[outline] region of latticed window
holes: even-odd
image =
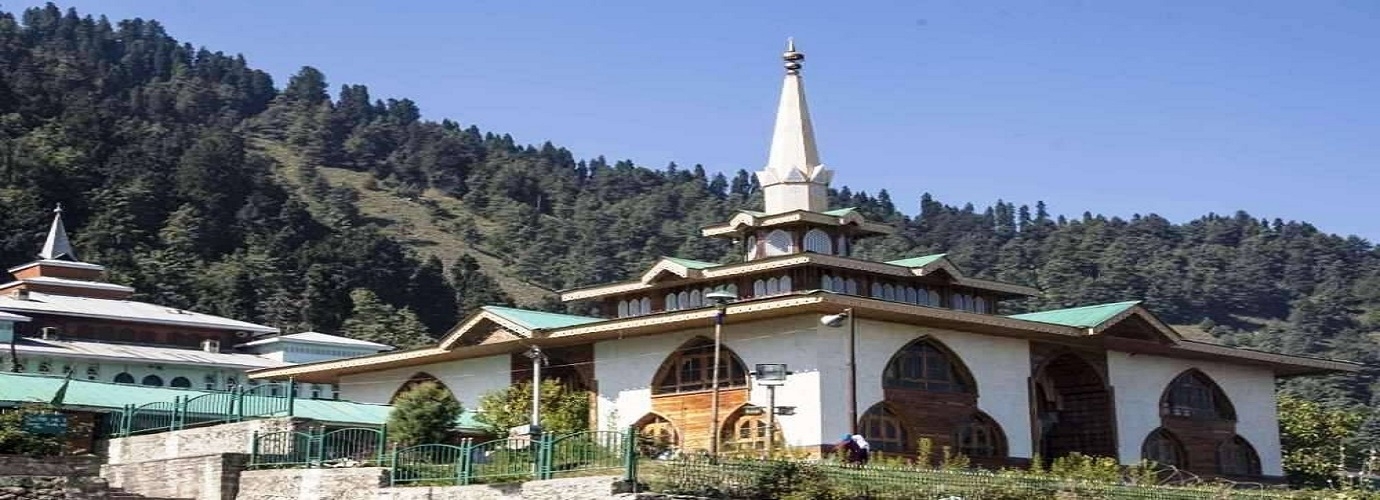
[[[783,255],[791,252],[793,247],[792,236],[789,232],[780,229],[771,231],[767,236],[765,252],[767,256]]]
[[[981,458],[1004,456],[1003,437],[1001,430],[994,421],[982,414],[975,414],[956,432],[955,439],[960,453],[967,456]]]
[[[911,445],[909,434],[899,417],[886,406],[878,404],[866,411],[859,422],[859,427],[865,439],[869,442],[871,449],[890,452],[903,452],[909,450]]]
[[[1219,445],[1217,453],[1218,471],[1222,475],[1242,476],[1261,475],[1261,468],[1258,456],[1252,446],[1244,439],[1239,436],[1235,436]]]
[[[726,425],[722,439],[729,450],[766,450],[771,439],[771,431],[768,419],[765,415],[758,415],[752,416],[743,415]]]
[[[915,389],[933,392],[955,393],[972,391],[970,385],[948,354],[927,340],[921,340],[910,344],[894,355],[884,371],[884,387],[907,389]]]
[[[680,309],[680,303],[678,298],[675,293],[668,293],[664,298],[664,306],[666,311],[672,311]]]
[[[656,376],[653,386],[653,394],[668,394],[712,389],[713,342],[704,338],[697,338],[684,345],[674,353],[663,363]],[[721,347],[719,371],[719,388],[743,387],[747,386],[747,371],[744,365],[731,350]]]
[[[657,415],[640,427],[640,434],[644,440],[646,440],[651,447],[657,450],[665,450],[677,448],[679,444],[679,436],[673,424],[662,417]]]
[[[1161,409],[1163,415],[1200,419],[1212,419],[1235,420],[1234,411],[1229,401],[1219,387],[1199,371],[1193,370],[1180,375],[1171,383],[1162,400]]]
[[[805,234],[803,242],[804,250],[822,254],[832,254],[833,252],[831,239],[828,234],[821,230],[817,229],[811,229]]]
[[[1164,429],[1158,429],[1147,436],[1142,447],[1142,458],[1159,464],[1181,468],[1186,467],[1185,451],[1181,443],[1168,431]]]

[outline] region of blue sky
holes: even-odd
[[[548,140],[583,157],[627,158],[649,167],[702,164],[712,171],[756,170],[764,164],[780,79],[779,55],[789,35],[806,55],[805,80],[823,161],[837,172],[834,183],[874,193],[885,187],[902,210],[913,215],[923,191],[949,204],[1046,201],[1056,215],[1157,213],[1179,222],[1212,212],[1309,221],[1326,231],[1380,240],[1380,61],[1380,2],[1213,1],[1143,2],[1043,1],[984,3],[952,1],[843,2],[643,1],[563,2],[443,2],[80,0],[58,4],[109,17],[158,19],[180,40],[245,57],[282,83],[303,64],[323,70],[334,89],[344,83],[366,83],[375,97],[412,97],[430,119],[448,118],[535,144]],[[11,10],[41,3],[5,2]]]

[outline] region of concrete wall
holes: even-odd
[[[234,500],[238,488],[240,476],[248,461],[248,454],[214,454],[201,456],[153,460],[112,465],[102,467],[102,476],[106,478],[111,486],[148,497],[208,500]]]
[[[254,432],[264,433],[291,430],[305,424],[304,420],[288,418],[274,418],[186,429],[177,431],[110,439],[108,449],[108,463],[112,465],[228,453],[250,453],[252,449],[252,439]]]
[[[387,482],[387,468],[342,468],[338,469],[291,469],[246,471],[241,476],[240,488],[236,500],[406,500],[588,500],[613,498],[615,489],[621,478],[614,476],[597,476],[534,481],[518,484],[433,487],[383,487]]]
[[[340,377],[340,399],[369,403],[388,404],[395,392],[415,374],[424,372],[438,379],[448,387],[465,408],[478,408],[479,399],[487,392],[506,388],[510,383],[511,360],[508,355],[481,358],[461,360]]]
[[[1220,386],[1236,409],[1238,434],[1252,445],[1259,456],[1263,475],[1283,475],[1276,405],[1275,379],[1272,372],[1266,369],[1143,355],[1108,352],[1109,378],[1115,389],[1120,459],[1125,464],[1139,462],[1142,442],[1149,433],[1160,426],[1160,398],[1170,382],[1186,370],[1196,368],[1211,378]]]
[[[860,319],[857,326],[858,412],[860,416],[874,404],[883,401],[882,376],[887,363],[896,352],[915,339],[927,336],[949,348],[973,374],[978,390],[978,408],[999,424],[1006,437],[1009,455],[1013,457],[1030,458],[1033,453],[1030,432],[1028,383],[1030,360],[1029,341],[893,323]],[[836,359],[837,369],[825,376],[823,400],[840,402],[829,407],[838,409],[825,416],[825,427],[838,435],[848,428],[845,408],[847,328],[819,327],[821,339],[827,339],[827,349],[831,359]]]
[[[825,430],[821,426],[820,380],[834,362],[832,354],[819,352],[817,335],[813,328],[816,317],[803,315],[798,317],[725,325],[722,334],[723,347],[737,354],[751,371],[756,363],[786,363],[793,374],[777,392],[777,406],[797,406],[796,414],[778,418],[783,438],[791,445],[815,445],[827,442]],[[595,377],[599,388],[597,414],[600,428],[625,428],[651,411],[651,383],[659,367],[673,351],[695,336],[713,337],[712,326],[651,336],[598,342],[595,346]],[[749,401],[764,408],[768,403],[768,390],[753,381]],[[726,418],[735,408],[723,408],[722,415]]]

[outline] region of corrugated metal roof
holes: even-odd
[[[140,405],[158,402],[171,402],[178,397],[194,397],[213,393],[205,391],[107,383],[72,379],[63,400],[64,406],[97,409],[120,410],[127,404]],[[347,424],[378,425],[385,424],[392,406],[335,400],[318,400],[298,398],[294,402],[294,416],[327,422]],[[0,402],[48,403],[53,399],[64,380],[62,376],[0,372]],[[475,430],[484,428],[475,418],[477,414],[467,410],[456,422],[462,429]]]
[[[22,314],[27,313],[36,313],[110,319],[139,322],[200,327],[207,328],[265,333],[276,333],[278,329],[270,327],[212,315],[177,309],[143,302],[49,294],[31,291],[26,301],[9,295],[0,296],[0,310]]]
[[[200,350],[125,344],[116,344],[84,341],[52,340],[25,337],[16,342],[16,350],[22,353],[32,355],[72,358],[120,360],[188,365],[212,365],[247,369],[286,366],[290,364],[252,354],[232,353],[213,353]]]
[[[1095,327],[1131,308],[1141,303],[1141,301],[1127,301],[1122,302],[1036,312],[1013,315],[1007,316],[1011,318],[1083,328],[1090,328]]]
[[[19,322],[27,322],[31,320],[31,318],[24,316],[8,313],[0,311],[0,321]]]
[[[605,318],[598,318],[554,313],[496,306],[483,306],[482,309],[532,330],[558,328],[607,320]]]
[[[317,332],[304,332],[293,334],[268,337],[237,345],[237,347],[248,347],[286,341],[291,341],[314,344],[371,348],[381,351],[394,349],[393,346],[367,341],[349,338]]]
[[[939,260],[945,257],[946,253],[942,253],[895,260],[885,262],[888,264],[911,268],[921,267]]]
[[[703,269],[721,266],[723,264],[696,260],[673,257],[661,257],[664,259],[691,269]]]

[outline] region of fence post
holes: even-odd
[[[378,466],[386,466],[384,461],[385,451],[387,444],[387,423],[381,425],[381,426],[378,432],[377,450],[377,460]]]
[[[638,430],[636,426],[629,426],[624,436],[623,456],[624,458],[624,480],[632,489],[633,494],[637,492],[638,467],[638,442]]]
[[[260,448],[259,431],[255,429],[252,433],[251,442],[251,457],[248,466],[252,469],[257,464],[260,452]]]
[[[314,467],[319,467],[324,459],[324,426],[317,426],[308,429],[307,461]]]
[[[296,394],[295,379],[290,377],[287,383],[288,398],[287,405],[287,416],[294,416],[294,410]]]
[[[121,437],[129,437],[129,422],[132,411],[131,405],[127,404],[123,406],[119,421],[117,435]]]
[[[538,476],[533,479],[542,480],[551,479],[553,476],[552,463],[553,459],[554,435],[547,432],[542,432],[539,436],[539,441],[538,454],[539,458],[538,465]]]
[[[174,396],[172,420],[170,424],[169,430],[178,430],[182,428],[184,424],[185,413],[183,406],[185,403],[182,396]]]
[[[456,485],[469,485],[472,474],[472,465],[471,456],[473,448],[472,438],[462,438],[460,445],[460,455],[458,463],[459,467],[457,473]]]
[[[398,454],[397,444],[393,443],[390,455],[389,474],[389,486],[391,487],[396,486]]]
[[[231,388],[231,399],[235,402],[233,406],[235,410],[234,421],[239,422],[244,420],[244,408],[245,404],[243,391],[240,387]]]

